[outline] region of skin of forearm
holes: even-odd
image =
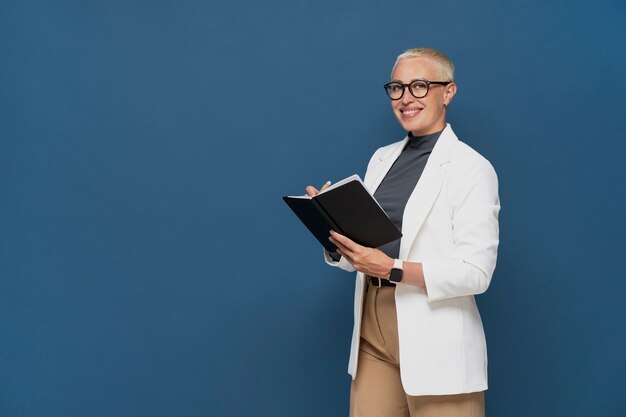
[[[412,285],[419,288],[426,289],[426,283],[424,280],[424,271],[421,262],[416,262],[402,261],[402,283],[405,284]],[[385,262],[385,266],[382,267],[385,269],[385,275],[377,275],[388,279],[391,274],[391,270],[393,267],[393,259],[387,256],[389,262]]]
[[[378,249],[365,247],[357,244],[348,238],[336,232],[331,231],[330,241],[337,246],[337,253],[345,257],[355,269],[368,275],[384,278],[389,278],[394,263],[393,259]],[[423,271],[422,263],[403,261],[403,272],[402,283],[426,289]]]
[[[403,270],[402,283],[415,286],[426,290],[426,287],[423,272],[423,268],[422,263],[403,261]]]
[[[426,289],[424,277],[423,272],[423,268],[422,263],[415,262],[403,261],[403,276],[401,282],[405,284],[412,285],[424,289]],[[385,278],[389,278],[393,264],[393,258],[387,257],[388,260],[383,267],[381,264],[381,268],[386,273],[379,275],[373,275],[376,276],[380,276]]]

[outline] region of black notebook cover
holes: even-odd
[[[376,248],[401,237],[402,235],[375,200],[365,188],[358,178],[324,192],[312,198],[298,197],[283,197],[283,199],[309,230],[328,251],[335,252],[337,247],[328,240],[331,229],[343,234],[360,245]]]

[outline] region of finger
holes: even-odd
[[[362,246],[358,244],[353,241],[347,237],[336,232],[332,230],[331,231],[331,236],[337,241],[345,247],[349,249],[349,250],[353,252],[358,249],[358,248]]]
[[[339,254],[347,260],[350,264],[354,265],[354,262],[352,258],[340,249],[337,249],[337,253]]]
[[[317,195],[320,192],[314,187],[309,185],[309,186],[306,187],[306,191],[308,195],[312,197]]]
[[[351,257],[353,257],[354,254],[353,253],[349,248],[339,242],[331,236],[329,239],[332,243],[336,245],[338,249],[342,250],[342,252],[350,256]]]
[[[341,248],[349,251],[349,247],[348,246],[344,244],[335,237],[331,235],[330,237],[329,235],[329,239],[332,243]]]
[[[330,186],[331,182],[332,181],[327,181],[322,187],[320,190],[320,192],[324,190]]]

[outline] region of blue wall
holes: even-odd
[[[626,224],[624,218],[626,55],[626,7],[622,1],[437,2],[349,0],[252,2],[146,1],[59,2],[4,0],[0,9],[0,415],[10,417],[238,416],[311,417],[348,415],[349,378],[346,372],[352,317],[353,276],[323,265],[320,249],[280,199],[283,194],[302,193],[305,186],[361,173],[374,149],[403,137],[383,92],[395,55],[412,46],[435,46],[455,59],[459,89],[448,118],[459,136],[492,161],[499,175],[502,205],[500,258],[491,288],[478,298],[488,338],[490,381],[488,416],[626,416],[626,305]]]

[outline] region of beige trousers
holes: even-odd
[[[364,303],[357,377],[352,383],[350,401],[350,417],[484,417],[484,392],[452,395],[410,396],[404,392],[400,379],[397,322],[395,303],[395,288],[391,287],[376,288],[369,283]]]

